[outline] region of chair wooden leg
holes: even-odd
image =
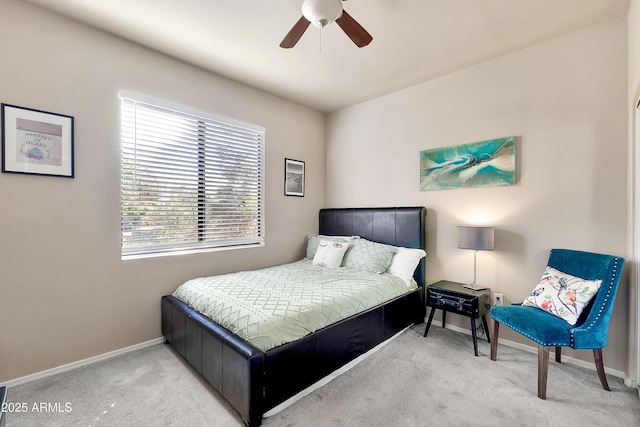
[[[593,350],[596,367],[599,378],[602,385],[605,390],[610,391],[605,372],[604,370],[602,354],[602,348]]]
[[[497,353],[498,337],[499,327],[499,322],[493,320],[493,339],[491,342],[490,359],[494,361],[496,361]]]
[[[555,347],[555,360],[557,363],[561,363],[561,347]]]
[[[543,400],[546,399],[547,378],[549,361],[549,355],[550,347],[538,345],[538,397]]]

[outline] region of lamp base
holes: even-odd
[[[473,283],[471,284],[464,284],[463,287],[469,289],[476,291],[480,291],[488,289],[489,288],[482,287],[478,287],[474,284]]]

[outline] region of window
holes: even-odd
[[[123,257],[222,248],[264,244],[263,199],[263,162],[264,128],[227,119],[134,94],[122,93],[121,132],[121,237]]]

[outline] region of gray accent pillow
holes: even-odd
[[[343,259],[342,266],[375,273],[382,273],[386,271],[390,264],[395,251],[395,247],[370,241],[362,238],[353,240]]]

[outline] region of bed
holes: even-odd
[[[413,275],[417,287],[389,300],[297,339],[264,351],[202,314],[172,295],[163,296],[161,302],[162,330],[166,343],[172,345],[239,413],[248,426],[259,426],[266,412],[355,359],[414,323],[423,323],[425,314],[424,294],[425,260],[422,258]],[[400,247],[425,249],[426,235],[425,231],[426,211],[425,207],[400,207],[396,208],[368,208],[322,209],[319,213],[319,235],[334,236],[359,236],[370,241]]]

